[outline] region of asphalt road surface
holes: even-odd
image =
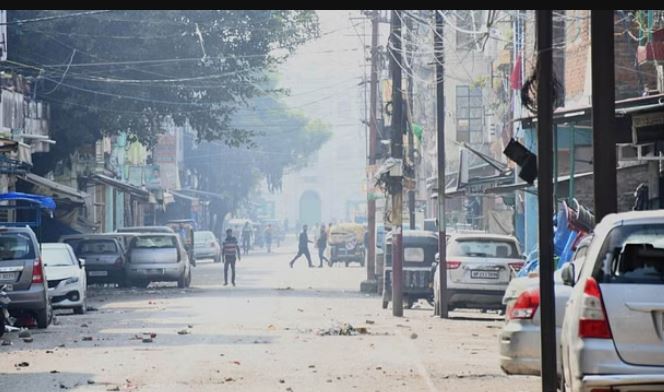
[[[404,318],[392,318],[391,309],[382,310],[379,297],[359,293],[360,282],[367,275],[360,265],[308,268],[304,257],[298,260],[292,270],[287,264],[297,248],[292,240],[269,255],[261,250],[243,258],[237,265],[237,287],[223,286],[223,266],[209,261],[200,262],[194,270],[192,287],[184,290],[167,283],[153,284],[146,289],[89,288],[89,306],[97,309],[80,316],[59,310],[56,324],[43,331],[31,330],[34,342],[26,343],[14,332],[4,336],[12,345],[0,346],[0,391],[412,391],[537,391],[540,385],[540,378],[507,376],[499,369],[497,335],[503,322],[497,315],[474,312],[453,312],[450,320],[434,319],[432,307],[423,302],[404,312]]]

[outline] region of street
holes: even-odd
[[[51,391],[67,389],[79,391],[241,391],[443,391],[532,391],[539,387],[539,377],[505,376],[499,369],[497,335],[504,321],[493,313],[453,312],[450,320],[434,319],[432,308],[423,302],[411,310],[405,310],[403,319],[392,317],[390,309],[381,310],[379,297],[359,294],[359,283],[365,276],[365,270],[359,266],[309,269],[303,256],[291,270],[287,265],[295,250],[295,243],[290,241],[270,255],[261,250],[242,259],[237,266],[237,287],[223,286],[223,265],[204,260],[195,268],[191,288],[182,290],[171,284],[153,284],[147,289],[119,289],[107,287],[89,287],[89,305],[93,310],[82,316],[71,315],[68,311],[58,312],[57,323],[44,330],[30,330],[35,341],[26,344],[13,332],[5,336],[13,345],[0,347],[0,383],[3,391]],[[355,335],[334,336],[340,331],[357,331]]]

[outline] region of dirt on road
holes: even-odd
[[[471,312],[453,312],[450,320],[434,319],[432,308],[423,302],[404,312],[404,318],[393,318],[390,310],[381,310],[379,297],[359,293],[360,282],[366,275],[361,267],[308,268],[301,259],[292,270],[288,266],[292,249],[282,247],[272,254],[260,253],[243,258],[237,265],[237,287],[223,286],[223,265],[202,262],[195,269],[191,288],[182,290],[170,284],[153,284],[146,289],[89,288],[89,305],[94,310],[79,316],[60,311],[56,323],[45,330],[31,330],[33,343],[25,343],[15,331],[4,337],[13,344],[0,347],[0,390],[5,391],[432,391],[536,391],[540,384],[539,378],[507,376],[499,369],[497,335],[503,322],[501,316]]]

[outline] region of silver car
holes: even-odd
[[[180,288],[189,287],[191,280],[191,267],[188,255],[181,241],[180,236],[174,233],[152,233],[150,234],[139,234],[132,238],[129,246],[127,262],[125,267],[128,284],[135,286],[147,287],[151,281],[176,281]]]
[[[637,211],[607,215],[595,228],[595,237],[589,248],[585,262],[578,272],[571,263],[562,269],[562,277],[565,284],[574,285],[565,313],[561,337],[562,366],[564,378],[563,389],[569,391],[664,391],[664,210],[651,211]]]
[[[531,375],[540,375],[541,361],[539,276],[514,278],[510,283],[502,301],[506,306],[506,322],[499,336],[500,362],[501,369],[508,374]],[[561,276],[561,269],[554,272],[554,278],[556,333],[558,343],[560,339],[560,333],[564,316],[565,305],[572,291],[569,286],[564,285]],[[575,264],[576,270],[580,270],[593,236],[586,236],[578,244],[571,262]],[[558,352],[558,362],[560,365],[560,356]]]
[[[10,313],[30,313],[35,319],[39,329],[47,328],[52,319],[52,308],[48,293],[47,279],[42,260],[39,244],[33,231],[28,227],[0,227],[0,285],[4,285],[10,299],[9,308]]]
[[[447,297],[449,311],[458,308],[503,309],[502,298],[514,271],[519,269],[524,265],[524,260],[520,253],[517,239],[512,236],[482,233],[468,233],[464,234],[453,234],[447,241]],[[441,299],[438,289],[438,271],[434,276],[434,300],[437,305]]]
[[[194,252],[196,259],[200,259],[209,258],[213,259],[215,263],[221,263],[221,248],[213,232],[209,231],[194,231]]]

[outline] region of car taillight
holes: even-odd
[[[611,339],[612,335],[610,329],[599,286],[597,281],[591,277],[586,280],[582,300],[581,311],[581,315],[579,323],[579,337],[586,338]]]
[[[508,266],[512,269],[516,271],[520,271],[521,267],[522,269],[524,265],[524,262],[515,262],[511,263],[508,263]]]
[[[41,258],[37,258],[39,259],[34,260],[33,265],[32,274],[32,283],[43,283],[44,281],[42,262]]]
[[[533,288],[525,291],[520,294],[515,303],[508,314],[508,319],[532,319],[540,303],[540,294],[538,288]]]
[[[460,261],[456,261],[448,260],[446,264],[448,270],[458,269],[460,267],[461,263]]]

